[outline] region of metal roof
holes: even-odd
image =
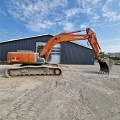
[[[32,36],[20,38],[12,39],[4,41],[1,41],[0,44],[3,43],[9,42],[22,40],[26,39],[39,37],[44,36],[45,36],[49,35],[54,36],[54,35],[47,33],[49,34],[44,34],[40,35]],[[80,44],[74,42],[76,41],[68,41],[74,44],[79,45],[86,48],[91,49],[90,47]]]
[[[10,42],[13,41],[17,41],[25,39],[33,38],[38,37],[49,35],[53,36],[54,35],[47,33],[49,34],[44,34],[40,35],[32,36],[20,38],[12,39],[4,41],[1,41],[0,43]]]

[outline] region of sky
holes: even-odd
[[[95,33],[102,50],[102,51],[106,53],[111,52],[120,52],[120,0],[0,0],[0,42],[9,40],[14,39],[22,38],[26,37],[39,35],[46,34],[51,34],[55,35],[60,33],[63,32],[67,32],[77,30],[84,30],[87,28],[91,28]],[[83,42],[84,41],[77,41],[77,43],[82,44],[87,46],[87,41]]]

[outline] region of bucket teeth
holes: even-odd
[[[108,72],[100,71],[99,72],[99,73],[107,75],[110,74]]]

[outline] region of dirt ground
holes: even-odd
[[[114,65],[110,75],[99,74],[99,66],[97,63],[94,65],[60,65],[63,72],[62,76],[58,77],[54,76],[55,77],[49,76],[43,76],[12,78],[5,78],[5,70],[12,66],[4,65],[0,65],[0,120],[120,120],[120,66]]]

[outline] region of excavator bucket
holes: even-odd
[[[98,60],[100,67],[100,73],[107,74],[109,74],[111,69],[112,69],[113,65],[114,65],[114,61],[112,59],[106,58],[101,59],[103,60]]]

